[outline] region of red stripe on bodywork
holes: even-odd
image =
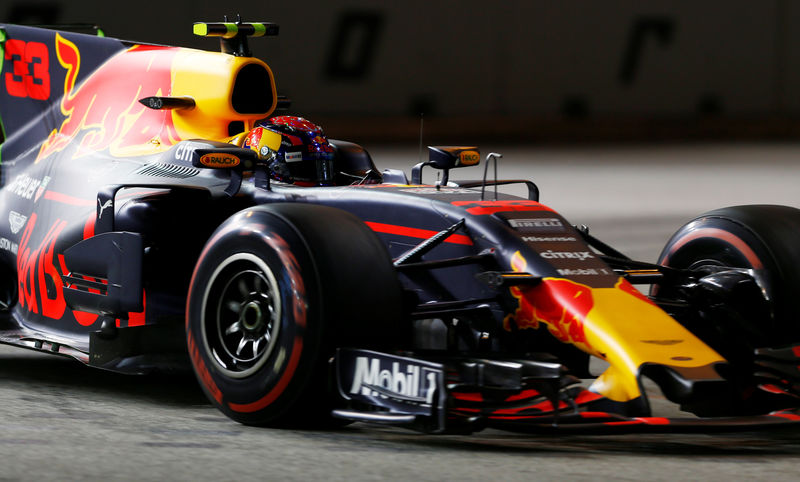
[[[584,390],[574,399],[575,403],[579,405],[589,403],[603,398],[603,396],[587,390]]]
[[[119,200],[137,197],[142,197],[147,196],[153,194],[160,194],[169,191],[168,189],[159,189],[143,190],[139,190],[139,188],[132,188],[126,191],[120,192],[115,196],[115,200]]]
[[[538,391],[531,389],[525,390],[518,394],[510,396],[504,401],[510,402],[532,398],[542,395]]]
[[[770,393],[781,394],[786,394],[786,391],[780,388],[775,385],[770,384],[767,384],[763,385],[759,385],[759,388]]]
[[[96,202],[95,200],[88,200],[75,197],[54,191],[47,190],[44,194],[44,198],[52,201],[78,206],[94,206]]]
[[[544,401],[533,405],[518,408],[500,409],[493,412],[493,415],[514,415],[527,410],[535,410],[541,412],[550,412],[554,411],[553,404],[549,401]],[[558,401],[558,410],[569,408],[569,407],[564,401]]]
[[[388,234],[392,234],[422,239],[427,239],[438,233],[437,231],[428,230],[403,226],[394,225],[372,222],[365,222],[366,225],[376,232]],[[473,245],[472,241],[467,235],[451,234],[444,242],[463,245]]]
[[[793,421],[800,421],[800,415],[794,414],[796,413],[780,412],[774,412],[769,414],[769,416],[778,417],[786,419]]]
[[[80,206],[94,206],[97,200],[90,200],[79,198],[58,192],[49,190],[43,193],[45,199],[65,204]],[[165,192],[165,190],[132,191],[118,194],[115,198],[119,200],[136,197],[138,197]]]
[[[596,418],[608,418],[612,417],[612,415],[606,412],[583,412],[579,414],[581,418],[585,418],[589,419]]]
[[[469,393],[453,392],[452,395],[454,399],[459,400],[465,401],[482,402],[483,398],[482,394],[478,393]]]
[[[641,421],[646,424],[651,425],[669,425],[670,423],[669,419],[662,417],[639,417],[635,419]]]
[[[527,200],[504,200],[502,201],[456,201],[452,202],[453,205],[462,207],[471,206],[466,208],[467,212],[474,215],[490,215],[499,212],[526,211],[553,211],[548,207],[543,205],[535,201]]]

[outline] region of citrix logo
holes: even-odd
[[[582,261],[595,257],[592,253],[588,251],[578,252],[557,252],[550,250],[548,250],[540,254],[544,259],[576,259]]]

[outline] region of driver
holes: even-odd
[[[261,122],[247,134],[242,146],[257,151],[262,159],[272,159],[269,165],[270,177],[276,180],[302,186],[333,186],[335,177],[334,164],[335,151],[324,134],[322,128],[304,118],[292,116],[277,116]]]

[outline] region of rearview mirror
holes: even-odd
[[[477,147],[442,147],[428,146],[429,156],[429,164],[435,168],[444,170],[445,169],[478,165],[480,161],[480,154]]]
[[[478,165],[480,161],[480,155],[478,147],[448,146],[428,146],[429,156],[429,160],[415,165],[412,169],[412,183],[417,184],[422,184],[421,170],[425,166],[430,166],[443,171],[442,176],[441,185],[446,185],[449,177],[449,170],[453,168],[473,166]]]

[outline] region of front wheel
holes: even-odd
[[[688,269],[700,276],[716,273],[731,268],[750,270],[757,283],[757,289],[752,289],[753,284],[733,283],[726,285],[720,275],[713,279],[715,290],[731,288],[717,304],[707,296],[689,311],[695,315],[700,314],[700,320],[695,316],[695,327],[706,341],[728,358],[740,355],[747,359],[752,355],[752,348],[763,346],[778,346],[800,341],[800,323],[795,303],[800,291],[800,245],[797,241],[800,231],[800,210],[791,207],[770,205],[750,205],[724,208],[706,213],[680,228],[668,241],[659,258],[660,264],[676,268]],[[657,299],[668,300],[685,297],[687,291],[666,284],[654,288],[653,293]]]
[[[230,418],[247,424],[270,424],[311,425],[325,422],[331,408],[328,386],[328,362],[336,346],[351,345],[379,347],[397,339],[401,309],[401,291],[387,251],[378,238],[356,217],[335,208],[300,204],[279,204],[246,209],[229,219],[214,233],[201,254],[191,282],[187,314],[187,341],[195,372],[210,400]]]

